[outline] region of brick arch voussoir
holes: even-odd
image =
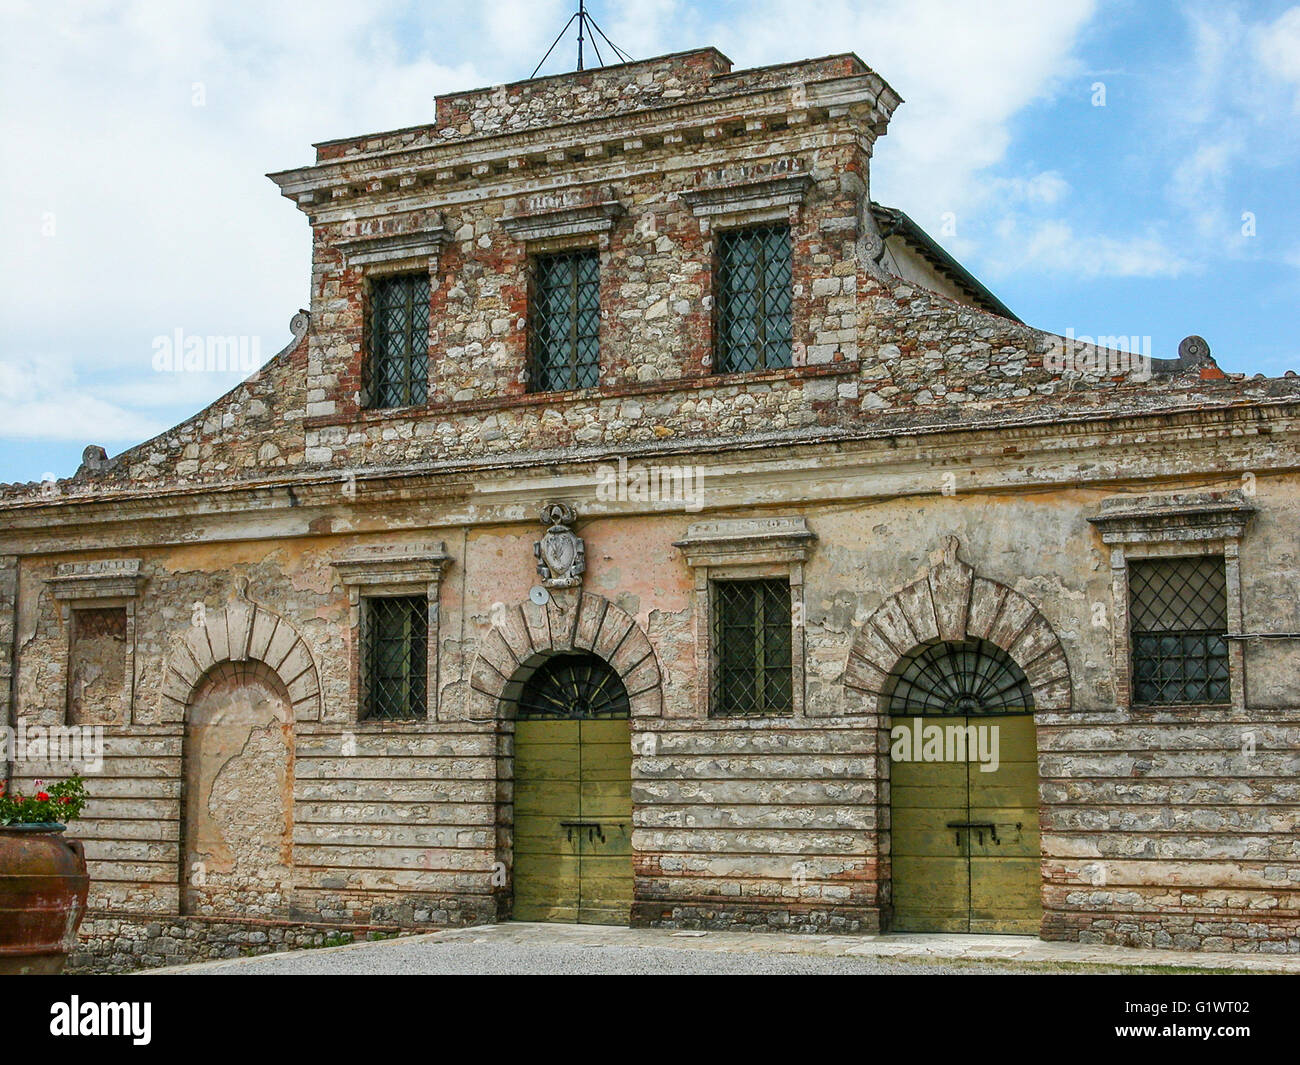
[[[476,654],[470,672],[470,717],[476,721],[509,716],[527,678],[551,655],[584,650],[598,656],[612,667],[626,686],[634,717],[653,717],[662,715],[662,673],[649,638],[634,617],[608,599],[590,592],[567,596],[555,595],[544,606],[528,601],[494,609],[491,626]]]
[[[887,713],[885,693],[901,658],[917,646],[933,640],[983,639],[1004,650],[1025,674],[1033,693],[1036,711],[1061,711],[1070,709],[1071,687],[1067,656],[1051,624],[1033,602],[1005,584],[981,577],[957,557],[957,540],[949,538],[926,575],[883,601],[858,630],[851,645],[844,674],[846,702],[865,706],[883,718]]]
[[[307,645],[295,628],[281,616],[263,606],[244,599],[231,601],[224,609],[204,611],[186,633],[174,642],[165,669],[159,716],[161,723],[183,723],[196,691],[214,672],[238,672],[240,663],[258,662],[275,676],[291,706],[295,722],[320,721],[322,698],[318,667]]]

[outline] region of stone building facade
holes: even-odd
[[[0,490],[0,689],[13,729],[103,728],[104,749],[83,823],[94,888],[87,942],[122,965],[174,957],[226,926],[229,946],[495,921],[519,913],[653,925],[872,932],[905,926],[1034,932],[1048,939],[1300,953],[1300,683],[1297,679],[1300,381],[1224,374],[1197,337],[1167,360],[1088,350],[1023,324],[902,214],[871,202],[868,164],[900,98],[853,54],[745,71],[707,50],[440,97],[432,124],[318,145],[314,164],[271,176],[313,226],[311,305],[292,319],[293,341],[256,374],[190,420],[112,459],[92,445],[74,478]],[[899,767],[898,727],[929,720],[1007,726],[1004,757],[1019,782],[990,790],[973,759]],[[560,339],[572,387],[539,388],[539,320],[555,263],[599,324]],[[966,688],[940,707],[953,666],[1007,679],[992,702]],[[727,365],[719,353],[761,318],[767,353],[756,365]],[[590,714],[548,719],[547,694],[582,680]],[[7,763],[15,788],[67,769],[31,755]],[[550,823],[552,800],[569,786],[595,813]],[[375,362],[397,334],[418,339],[392,379]],[[759,291],[781,308],[737,319],[736,299]],[[573,907],[548,896],[560,879],[591,888]],[[1193,695],[1169,697],[1170,669]],[[726,266],[734,247],[762,263]],[[926,795],[961,806],[934,814]],[[606,891],[613,909],[583,909]]]

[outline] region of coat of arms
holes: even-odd
[[[537,571],[545,587],[553,588],[578,586],[585,569],[585,549],[583,541],[575,535],[570,527],[576,520],[576,510],[566,503],[552,503],[542,507],[541,520],[548,528],[541,540],[534,544],[534,553],[537,560]]]

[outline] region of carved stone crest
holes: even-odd
[[[585,547],[583,541],[575,535],[571,528],[577,516],[573,507],[565,503],[549,503],[541,509],[541,520],[548,528],[541,540],[534,544],[534,553],[537,560],[537,571],[545,587],[553,588],[578,586],[585,571]]]

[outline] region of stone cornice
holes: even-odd
[[[794,174],[766,176],[756,179],[696,188],[681,193],[681,198],[697,216],[728,214],[802,204],[813,182],[810,174]]]
[[[450,233],[442,225],[408,233],[368,235],[338,241],[334,246],[341,250],[348,266],[371,265],[392,261],[416,258],[427,258],[435,261],[441,250],[451,239]]]
[[[721,94],[591,119],[556,124],[538,129],[346,156],[268,175],[286,195],[310,214],[341,199],[353,200],[388,187],[407,188],[426,178],[441,184],[462,176],[495,182],[500,174],[511,174],[525,161],[533,175],[539,169],[572,164],[571,151],[583,160],[659,147],[664,136],[699,139],[717,135],[718,126],[735,123],[749,133],[759,133],[775,118],[802,126],[838,121],[859,110],[858,124],[870,139],[881,134],[898,99],[876,74],[865,74],[808,84],[797,102],[788,86]]]
[[[507,217],[501,220],[502,227],[516,240],[525,241],[609,232],[615,221],[626,209],[614,198],[599,203],[566,207]]]
[[[0,506],[0,540],[4,553],[29,554],[45,551],[54,542],[85,550],[148,542],[189,542],[193,535],[176,529],[176,521],[228,529],[227,539],[317,535],[332,528],[319,517],[333,512],[345,516],[337,532],[360,531],[364,514],[385,503],[380,524],[399,507],[411,508],[411,520],[395,528],[446,527],[484,518],[488,507],[519,508],[540,492],[594,485],[594,467],[622,456],[634,461],[685,455],[707,467],[712,483],[722,486],[711,506],[742,505],[757,482],[787,486],[790,498],[826,502],[908,492],[925,494],[917,476],[932,473],[937,495],[943,469],[965,470],[965,491],[1004,491],[1013,486],[1004,475],[1009,464],[1026,470],[1013,487],[1115,485],[1139,481],[1222,480],[1224,449],[1242,449],[1242,467],[1261,475],[1300,469],[1300,461],[1282,461],[1300,451],[1284,442],[1300,438],[1300,400],[1208,409],[1067,418],[1011,419],[980,425],[877,429],[855,433],[678,441],[625,448],[509,455],[427,465],[367,470],[307,471],[272,481],[150,489],[133,494],[110,488],[100,497],[33,498]],[[1154,469],[1146,451],[1177,443],[1181,449],[1178,468]],[[1104,444],[1119,456],[1116,468],[1101,476],[1087,454]],[[1188,469],[1189,449],[1200,447],[1215,452],[1198,467]],[[158,540],[147,540],[145,529],[160,521]],[[1269,431],[1256,436],[1248,431],[1253,424]],[[1265,460],[1259,449],[1268,448],[1276,457]],[[271,532],[272,514],[281,527]]]

